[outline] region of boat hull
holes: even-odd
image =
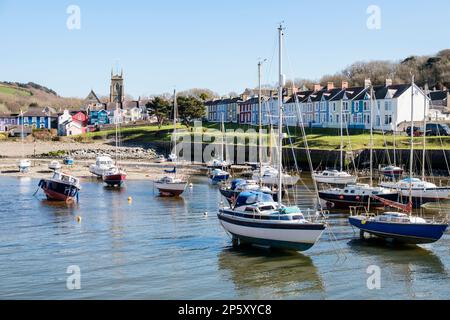
[[[219,175],[211,176],[211,181],[214,183],[222,182],[223,181],[227,181],[230,177],[230,175],[229,174],[225,174],[223,175]]]
[[[155,181],[155,186],[158,190],[161,196],[166,197],[175,197],[179,196],[183,194],[186,188],[187,184],[185,183],[175,183],[171,184],[163,183],[156,183]]]
[[[314,175],[313,177],[316,182],[318,183],[322,183],[339,185],[352,184],[356,183],[357,179],[357,177],[349,176],[351,177],[325,177],[318,175]]]
[[[408,244],[422,244],[433,243],[441,239],[448,226],[447,224],[423,224],[382,222],[365,220],[365,217],[361,217],[350,217],[349,221],[351,225],[363,231],[375,236],[385,239],[394,240],[401,243]]]
[[[119,174],[115,174],[103,176],[103,181],[109,186],[122,186],[126,179],[126,174],[121,173]]]
[[[332,204],[333,208],[338,209],[349,209],[350,207],[363,206],[369,206],[369,198],[370,200],[370,207],[384,207],[384,204],[378,201],[371,199],[369,195],[343,195],[335,194],[324,192],[319,192],[319,197],[323,200]],[[393,194],[388,194],[381,196],[385,199],[393,201],[398,201],[398,193],[391,193]]]
[[[268,221],[263,221],[255,219],[241,219],[225,214],[221,211],[218,215],[219,220],[223,228],[235,238],[245,243],[279,249],[301,251],[305,251],[311,248],[317,241],[326,227],[321,224],[312,224],[290,223],[281,224]]]
[[[42,179],[39,183],[39,187],[42,189],[48,200],[53,201],[64,201],[66,202],[75,200],[80,189],[72,185],[54,181],[50,180]]]

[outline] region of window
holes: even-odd
[[[343,111],[348,111],[349,107],[349,106],[348,102],[343,102]]]
[[[380,116],[376,116],[376,125],[379,126],[381,125],[381,121]]]
[[[355,103],[355,112],[359,112],[359,103],[357,100]]]
[[[392,122],[392,115],[385,115],[385,125],[390,125]]]

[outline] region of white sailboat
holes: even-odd
[[[21,142],[22,158],[20,159],[18,167],[20,172],[23,173],[27,172],[31,166],[31,164],[30,160],[26,159],[25,160],[24,151],[24,118],[22,109],[20,113],[21,121]]]
[[[233,245],[247,243],[272,248],[277,248],[304,251],[312,247],[320,237],[326,226],[322,223],[317,223],[310,221],[298,207],[286,207],[282,202],[282,156],[283,128],[283,103],[282,96],[283,92],[284,78],[282,72],[282,54],[283,26],[278,27],[279,35],[279,97],[278,101],[279,113],[279,137],[280,141],[278,171],[278,202],[274,202],[271,196],[258,191],[250,191],[242,192],[238,197],[234,206],[221,208],[219,211],[218,216],[220,222],[225,231],[231,235],[233,240]]]
[[[177,176],[177,172],[176,163],[174,169],[170,171],[166,171],[169,175],[162,178],[154,182],[154,186],[158,189],[161,196],[170,197],[176,196],[180,196],[184,192],[186,188],[188,183],[182,179]],[[177,156],[176,125],[177,127],[177,98],[176,91],[174,91],[174,106],[173,119],[174,129],[172,137],[174,148],[172,155],[172,161],[176,162]]]

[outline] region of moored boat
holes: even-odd
[[[166,176],[159,180],[154,182],[155,189],[156,188],[157,188],[161,196],[168,197],[173,197],[180,196],[185,190],[187,186],[187,182],[175,177],[176,176]]]
[[[74,159],[70,157],[66,157],[63,161],[64,165],[66,165],[70,166],[74,165]]]
[[[105,173],[102,178],[106,185],[110,186],[111,187],[121,187],[125,181],[127,176],[126,172],[116,167],[112,167],[109,171],[105,172]]]
[[[55,201],[64,201],[68,202],[77,199],[79,191],[81,190],[79,179],[67,174],[56,171],[50,179],[43,179],[39,181],[39,186],[44,192],[48,200]]]
[[[259,191],[271,195],[273,200],[276,201],[278,200],[278,195],[276,191],[272,191],[269,187],[262,186],[255,181],[251,180],[236,179],[232,181],[230,185],[225,185],[220,187],[220,192],[222,196],[226,199],[229,205],[233,205],[241,192],[248,191]]]
[[[402,168],[394,166],[386,166],[388,167],[381,168],[380,173],[386,177],[392,179],[398,179],[402,176],[404,171]]]
[[[48,166],[49,169],[55,171],[60,170],[62,167],[60,162],[56,160],[54,160],[50,162]]]
[[[333,170],[326,170],[322,172],[314,172],[312,176],[314,180],[318,183],[333,184],[339,185],[352,184],[356,183],[357,179],[357,177],[343,171]]]
[[[211,180],[213,183],[217,183],[222,182],[228,180],[231,176],[229,172],[219,169],[215,169],[213,170],[212,170],[209,176]]]
[[[305,251],[311,248],[318,240],[326,227],[324,223],[314,223],[307,220],[299,208],[281,206],[273,200],[270,195],[259,192],[252,191],[241,193],[237,199],[236,204],[233,208],[222,208],[219,210],[218,217],[222,226],[232,237],[235,244],[239,243],[241,244],[248,243],[265,247],[301,251]]]
[[[21,159],[18,164],[19,170],[22,173],[24,173],[28,171],[31,166],[31,162],[29,160],[25,159]]]
[[[93,175],[95,175],[100,178],[114,167],[115,167],[114,163],[112,159],[109,155],[101,155],[96,158],[96,163],[90,165],[89,170]]]
[[[373,194],[384,198],[388,200],[397,201],[398,197],[398,192],[394,190],[380,187],[372,187],[367,184],[356,184],[354,185],[349,185],[344,188],[335,188],[319,191],[319,197],[326,202],[332,204],[328,206],[337,209],[348,209],[353,206],[376,207],[384,207],[383,203],[372,198]]]

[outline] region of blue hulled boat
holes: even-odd
[[[352,216],[348,219],[351,225],[361,230],[362,233],[368,233],[384,239],[391,240],[407,244],[420,244],[433,243],[441,239],[448,226],[448,223],[427,222],[425,219],[408,215],[409,214],[394,212],[387,212],[380,215],[374,216],[364,215],[356,216]]]
[[[210,178],[213,183],[217,183],[228,180],[231,176],[229,172],[220,169],[216,169],[212,171],[210,175]]]

